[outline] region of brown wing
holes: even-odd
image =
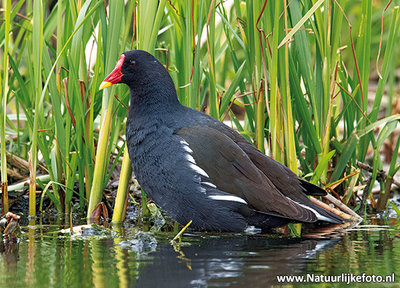
[[[183,127],[175,133],[181,137],[189,144],[189,148],[193,151],[192,155],[198,166],[202,168],[209,176],[212,182],[219,190],[236,195],[246,200],[249,205],[260,212],[273,212],[288,218],[300,221],[309,222],[313,222],[317,220],[315,214],[309,210],[302,207],[282,194],[271,181],[253,162],[240,146],[235,143],[232,139],[219,131],[209,127],[201,126]]]
[[[221,125],[217,122],[212,122],[213,128],[224,134],[235,142],[249,157],[252,161],[272,182],[281,193],[296,201],[301,201],[307,198],[304,194],[315,196],[323,196],[327,194],[323,189],[299,178],[296,174],[287,167],[265,155],[248,142],[239,134],[226,125]]]
[[[322,189],[306,181],[299,179],[297,175],[293,172],[290,169],[262,153],[248,142],[237,142],[238,146],[245,152],[260,171],[262,171],[284,195],[289,197],[294,200],[302,203],[308,200],[308,198],[305,194],[316,196],[323,196],[327,193]]]

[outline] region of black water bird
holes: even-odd
[[[127,145],[134,172],[140,185],[152,200],[175,221],[185,225],[192,220],[190,227],[199,230],[230,231],[243,231],[252,226],[263,229],[275,227],[292,222],[315,222],[319,220],[335,223],[341,223],[343,219],[312,203],[306,195],[320,196],[327,195],[324,190],[299,178],[290,169],[262,153],[238,133],[226,125],[203,113],[184,106],[179,103],[173,81],[168,72],[160,62],[149,53],[139,50],[125,52],[121,55],[115,68],[105,79],[99,89],[118,83],[124,83],[130,87],[130,105],[126,128]]]

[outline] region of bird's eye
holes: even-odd
[[[136,61],[132,60],[131,59],[129,63],[131,67],[132,66],[135,66],[136,65]]]

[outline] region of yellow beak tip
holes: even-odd
[[[100,90],[101,90],[110,86],[114,84],[113,83],[105,81],[103,81],[100,86],[99,89]]]

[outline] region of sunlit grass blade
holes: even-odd
[[[310,182],[314,184],[317,184],[322,174],[326,168],[329,162],[334,155],[336,151],[334,150],[332,150],[323,157],[320,161],[318,165],[314,171],[314,173]]]
[[[236,72],[235,77],[233,78],[231,83],[228,89],[224,94],[221,101],[220,113],[219,117],[221,121],[223,117],[223,116],[226,112],[230,103],[234,101],[233,97],[236,89],[238,88],[240,82],[243,81],[244,73],[245,62],[242,63],[242,64]]]
[[[7,168],[6,145],[5,134],[6,126],[7,104],[8,92],[9,88],[8,79],[8,73],[9,61],[8,52],[9,42],[11,11],[11,0],[3,0],[5,9],[4,15],[5,19],[5,25],[4,27],[5,31],[3,55],[3,78],[0,74],[0,90],[2,94],[1,99],[0,129],[1,161],[1,188],[2,198],[1,196],[2,215],[5,215],[9,210],[8,189]]]
[[[208,68],[208,72],[206,75],[209,81],[209,95],[210,115],[218,119],[219,113],[219,104],[217,92],[216,87],[215,62],[215,47],[214,43],[215,37],[215,0],[211,0],[210,7],[208,12],[207,21],[207,42]]]
[[[121,173],[117,192],[112,220],[113,223],[118,223],[122,222],[125,218],[126,205],[128,193],[129,182],[132,175],[132,169],[131,164],[128,157],[124,157],[122,162],[121,171],[124,171],[124,173]],[[127,146],[125,146],[124,155],[128,155],[128,151]]]
[[[42,65],[43,37],[43,12],[42,1],[36,0],[34,2],[33,19],[32,46],[33,65],[35,68],[33,72],[34,73],[33,82],[35,96],[34,98],[35,108],[34,121],[32,131],[32,142],[29,156],[30,172],[29,195],[29,216],[33,217],[36,216],[36,178],[38,143],[38,130],[39,118],[41,113],[41,109],[42,79],[41,77]]]

